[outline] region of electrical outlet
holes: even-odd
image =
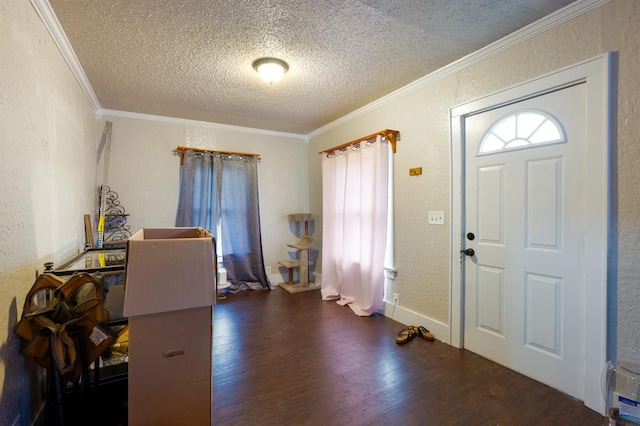
[[[444,225],[444,212],[442,211],[429,211],[428,214],[428,222],[429,224],[438,225]]]
[[[266,273],[267,275],[271,275],[272,273],[272,268],[271,266],[267,266],[266,269]]]
[[[399,301],[399,294],[397,293],[393,293],[392,296],[393,300],[393,304],[396,305],[398,305]]]

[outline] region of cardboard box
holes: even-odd
[[[139,426],[211,425],[212,385],[212,328],[213,306],[193,309],[154,314],[130,318],[129,342],[128,425]]]
[[[127,243],[124,313],[129,319],[129,390],[128,425],[211,425],[211,419],[213,306],[215,302],[215,245],[211,234],[202,228],[145,228],[131,236]]]
[[[127,242],[124,313],[128,317],[215,305],[216,292],[214,266],[216,259],[212,235],[203,228],[144,228],[131,236]]]

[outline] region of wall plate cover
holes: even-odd
[[[429,224],[438,225],[444,225],[444,212],[442,211],[429,211],[428,214],[428,222]]]

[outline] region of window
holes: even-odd
[[[556,119],[549,114],[538,110],[523,110],[508,115],[492,125],[484,136],[479,146],[478,155],[484,155],[504,151],[566,142],[566,135],[564,129]]]
[[[228,281],[234,283],[236,289],[270,287],[264,268],[260,227],[257,172],[258,155],[234,154],[203,150],[197,151],[186,150],[181,167],[180,176],[180,190],[176,226],[202,226],[216,234],[218,265],[227,271]]]

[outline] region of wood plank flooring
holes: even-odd
[[[474,354],[439,342],[430,342],[417,338],[405,345],[395,345],[395,337],[402,325],[384,316],[358,317],[348,308],[320,299],[319,291],[290,294],[279,289],[271,291],[247,291],[219,301],[214,314],[213,391],[213,424],[218,425],[546,425],[605,425],[605,418],[587,408],[579,401]]]

